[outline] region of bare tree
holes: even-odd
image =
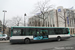
[[[63,16],[60,12],[59,17],[64,20],[62,21],[64,22],[60,21],[61,22],[65,24],[65,28],[66,26],[66,24],[67,22],[72,23],[70,22],[72,21],[69,22],[70,19],[71,21],[71,19],[70,16],[73,17],[74,17],[74,13],[69,10],[67,11],[68,12],[64,11],[64,15]],[[67,12],[67,17],[65,16],[66,14]],[[69,25],[68,24],[68,26],[69,26]]]
[[[39,18],[43,20],[43,25],[41,26],[44,26],[44,23],[47,18],[46,16],[45,18],[45,13],[49,14],[48,13],[49,10],[51,10],[49,9],[53,7],[53,5],[50,5],[50,0],[45,0],[41,2],[39,2],[37,3],[36,8],[37,11],[36,12],[38,11],[42,13],[38,14],[39,15],[41,16],[36,16]]]
[[[61,18],[57,20],[61,20],[58,22],[64,23],[66,28],[66,22],[65,13],[63,12],[65,14],[63,14],[59,12],[58,14],[58,18]],[[59,27],[59,26],[58,25],[58,27]]]
[[[24,25],[22,21],[22,17],[20,17],[16,16],[18,17],[14,17],[10,20],[7,20],[5,24],[6,25],[9,27],[13,26],[17,26]]]
[[[9,24],[10,20],[6,20],[5,22],[5,26],[9,26]]]
[[[37,20],[35,20],[34,25],[37,26]]]
[[[40,26],[40,21],[36,20],[35,19],[34,25],[36,26]]]
[[[12,18],[12,22],[15,26],[19,26],[19,25],[21,21],[21,17],[17,17],[19,16],[15,17]]]

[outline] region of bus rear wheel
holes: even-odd
[[[24,42],[25,44],[29,44],[30,43],[30,39],[25,39]]]
[[[58,36],[57,41],[61,41],[61,37],[59,37]]]
[[[2,40],[6,40],[4,37]]]

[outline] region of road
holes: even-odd
[[[65,50],[65,48],[62,47],[66,47],[66,49],[70,49],[70,50],[75,49],[74,46],[75,48],[75,37],[73,37],[64,41],[59,41],[61,42],[55,41],[43,42],[34,43],[26,44],[16,44],[4,43],[0,43],[0,50],[57,50],[60,49],[58,50],[64,49]]]

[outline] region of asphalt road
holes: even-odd
[[[75,50],[75,37],[73,37],[64,41],[59,41],[61,42],[55,41],[43,42],[34,43],[26,44],[21,44],[23,43],[19,44],[15,44],[5,43],[0,43],[0,50],[73,50],[74,49]]]

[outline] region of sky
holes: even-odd
[[[40,1],[44,1],[42,0],[0,0],[0,20],[3,21],[4,14],[3,11],[4,10],[8,11],[5,13],[5,20],[7,20],[12,19],[12,18],[17,16],[22,17],[23,20],[24,18],[24,15],[26,12],[27,16],[25,16],[26,20],[27,19],[32,16],[32,13],[35,7],[35,4]],[[75,0],[51,0],[50,3],[51,4],[55,5],[54,9],[55,8],[57,8],[59,6],[63,6],[65,8],[69,8],[74,7],[75,9]]]

